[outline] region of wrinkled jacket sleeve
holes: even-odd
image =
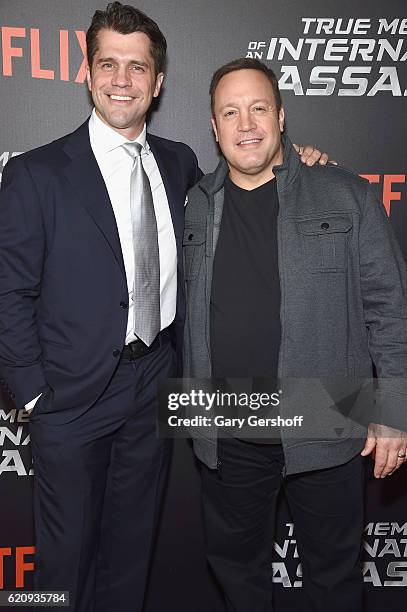
[[[366,198],[362,214],[359,237],[361,282],[364,314],[368,335],[369,350],[376,369],[378,380],[376,396],[376,409],[382,423],[407,432],[407,274],[406,265],[385,210],[374,194],[371,187],[367,185]]]
[[[43,221],[36,187],[23,158],[14,158],[7,163],[4,170],[0,195],[0,367],[2,386],[6,389],[18,408],[22,407],[40,393],[46,386],[42,365],[42,357],[36,322],[36,302],[40,295],[45,243]]]

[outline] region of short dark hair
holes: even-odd
[[[212,77],[209,92],[211,100],[211,108],[212,116],[214,113],[214,98],[216,89],[222,77],[232,72],[245,69],[257,70],[265,74],[272,86],[276,104],[277,111],[280,111],[282,104],[281,96],[276,75],[273,70],[272,70],[259,60],[251,58],[238,58],[222,66],[216,70]]]
[[[124,5],[117,1],[108,4],[104,11],[98,10],[94,13],[91,24],[86,34],[87,52],[87,57],[89,68],[91,69],[94,56],[98,48],[97,36],[101,29],[107,29],[115,31],[122,34],[129,34],[135,32],[141,32],[147,35],[150,40],[150,50],[154,63],[156,75],[165,70],[167,43],[165,38],[156,23],[143,12],[130,5]]]

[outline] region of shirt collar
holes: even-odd
[[[130,141],[103,122],[96,113],[95,107],[89,120],[89,134],[92,145],[100,154],[105,154],[119,147],[127,142],[137,142],[141,144],[146,153],[149,153],[150,149],[149,145],[146,139],[146,124],[144,124],[142,132],[139,135],[134,141]]]

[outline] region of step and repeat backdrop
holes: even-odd
[[[167,75],[160,99],[151,113],[149,128],[152,133],[188,143],[195,151],[204,172],[214,169],[219,156],[210,126],[208,86],[213,71],[224,62],[243,56],[259,58],[276,71],[280,81],[290,137],[297,143],[311,143],[373,183],[392,222],[404,254],[407,259],[407,136],[407,6],[405,0],[341,0],[253,0],[150,0],[136,5],[156,20],[168,39],[169,55]],[[1,54],[0,172],[11,157],[50,141],[76,128],[90,114],[91,106],[85,83],[85,32],[95,9],[106,7],[104,2],[89,0],[0,0]],[[220,612],[224,609],[219,593],[206,567],[203,549],[198,470],[188,441],[178,440],[176,446],[150,583],[147,611]],[[30,588],[35,559],[31,503],[33,477],[27,415],[4,397],[0,398],[0,589]],[[364,539],[365,608],[367,612],[399,611],[405,607],[407,580],[407,466],[383,482],[373,480],[370,459],[366,463],[366,517]],[[301,561],[297,553],[295,529],[282,496],[273,565],[276,610],[285,612],[301,608]]]

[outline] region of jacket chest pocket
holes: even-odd
[[[297,227],[300,234],[305,267],[311,272],[340,272],[347,270],[348,244],[349,237],[352,227],[352,221],[350,217],[337,215],[329,215],[312,219],[302,219],[296,221]]]
[[[206,227],[186,227],[184,231],[183,246],[184,272],[185,280],[192,280],[197,278],[201,266],[205,251],[206,239]]]

